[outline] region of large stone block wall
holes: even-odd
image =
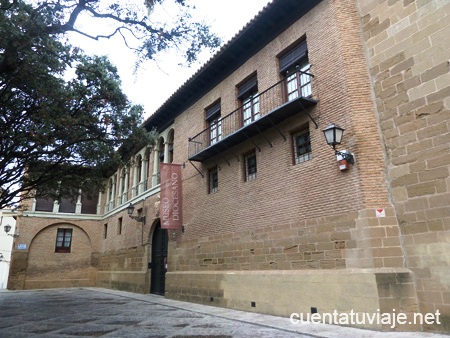
[[[410,1],[395,1],[367,0],[358,2],[375,101],[388,161],[387,169],[390,194],[400,226],[405,253],[405,263],[414,273],[420,309],[423,313],[441,310],[443,324],[424,328],[450,332],[450,140],[450,22],[450,3],[444,0]]]
[[[411,323],[417,308],[414,285],[410,271],[402,268],[393,268],[389,269],[371,269],[284,271],[238,271],[168,272],[167,277],[167,286],[166,297],[180,300],[225,307],[254,312],[271,314],[288,317],[293,313],[302,314],[305,319],[313,307],[321,314],[334,312],[368,314],[404,312]],[[374,329],[391,330],[417,330],[421,327],[414,325],[401,325],[401,328],[378,323],[370,324],[366,322],[362,327]]]
[[[110,251],[101,255],[99,259],[97,275],[97,286],[102,287],[122,290],[140,293],[149,293],[149,276],[148,263],[149,259],[148,246],[126,249],[122,249],[117,251]]]
[[[347,268],[372,268],[405,267],[405,258],[401,242],[399,225],[395,215],[395,211],[392,207],[382,209],[363,209],[358,212],[358,216],[355,220],[355,227],[351,229],[351,237],[355,243],[353,247],[345,249],[346,265]],[[379,210],[384,213],[384,217],[376,217]]]

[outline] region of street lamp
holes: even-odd
[[[145,216],[134,216],[132,215],[134,211],[135,208],[134,207],[132,204],[131,202],[127,208],[127,212],[130,218],[131,218],[139,222],[141,222],[145,224]]]
[[[331,125],[327,127],[323,130],[326,141],[328,145],[332,146],[335,151],[335,154],[341,156],[343,160],[344,160],[351,164],[354,164],[354,158],[352,154],[346,151],[340,151],[336,150],[336,145],[340,145],[344,131],[344,129],[340,127],[335,124],[331,124]]]
[[[9,234],[10,231],[12,227],[12,226],[8,224],[4,226],[4,230],[7,235],[14,237],[14,238],[19,237],[19,234]]]

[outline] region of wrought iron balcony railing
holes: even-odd
[[[189,160],[196,161],[202,161],[214,155],[218,154],[243,141],[267,129],[275,126],[283,120],[298,112],[302,111],[318,102],[311,98],[312,94],[312,81],[313,75],[307,72],[297,71],[271,86],[267,89],[259,94],[253,97],[251,102],[245,103],[230,113],[217,120],[208,127],[193,137],[189,138]]]

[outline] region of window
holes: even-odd
[[[306,74],[310,72],[310,66],[308,62],[300,64],[297,68],[286,74],[287,75],[286,79],[287,95],[288,102],[289,101],[293,100],[300,96],[307,97],[311,95],[311,76]]]
[[[255,74],[238,86],[238,98],[242,104],[242,114],[243,126],[247,125],[256,120],[260,117],[259,101],[258,88],[257,78],[256,74]]]
[[[305,129],[293,135],[294,157],[294,163],[297,164],[304,162],[312,158],[312,153],[311,146],[309,129]]]
[[[49,198],[42,197],[38,197],[36,198],[35,211],[42,211],[49,212],[53,212],[54,203],[53,199]]]
[[[280,72],[286,79],[286,91],[287,101],[293,100],[301,96],[304,97],[308,97],[312,95],[311,80],[311,76],[309,75],[310,69],[306,40],[303,40],[297,44],[287,52],[281,55],[279,59],[280,61]]]
[[[220,116],[217,117],[209,121],[210,123],[210,144],[213,144],[221,140],[221,125]]]
[[[104,239],[108,238],[107,237],[108,229],[108,224],[104,224]]]
[[[81,213],[84,214],[96,214],[97,212],[98,196],[98,192],[91,193],[93,194],[82,193],[81,200],[82,205],[81,206]]]
[[[221,140],[222,133],[221,110],[220,101],[219,101],[206,109],[206,120],[209,125],[210,131],[210,144],[213,144]]]
[[[155,152],[156,158],[155,156],[155,161],[157,161],[156,181],[156,184],[160,184],[161,183],[160,179],[160,163],[165,163],[165,143],[164,138],[161,137],[158,142],[157,152]]]
[[[127,200],[127,192],[128,188],[127,185],[128,181],[127,178],[128,174],[127,173],[127,168],[123,168],[121,173],[120,180],[121,178],[120,185],[120,190],[121,188],[120,195],[120,200],[121,204],[125,203]]]
[[[108,211],[112,210],[114,207],[114,203],[115,187],[115,183],[114,178],[111,178],[109,182],[108,195]]]
[[[121,216],[118,220],[117,234],[120,235],[122,234],[122,229],[123,219]]]
[[[151,151],[149,147],[145,151],[144,157],[144,161],[142,169],[143,183],[143,190],[146,190],[151,187],[150,186],[148,182],[149,173],[150,163],[150,155]]]
[[[72,235],[72,229],[68,229],[58,228],[57,233],[55,249],[56,254],[57,253],[70,253],[71,249]]]
[[[165,163],[165,144],[163,139],[161,139],[159,149],[159,162],[161,163]]]
[[[136,165],[135,169],[136,181],[135,191],[135,195],[136,197],[139,193],[139,186],[142,179],[142,164],[143,166],[142,156],[140,155],[138,155],[136,159]]]
[[[60,199],[59,208],[59,212],[62,213],[75,213],[76,209],[76,202],[74,199],[70,198],[62,198]]]
[[[244,156],[245,176],[245,181],[251,181],[255,179],[256,179],[257,167],[256,159],[256,155],[255,151],[252,152]]]
[[[172,129],[169,133],[168,141],[169,147],[169,156],[168,163],[173,163],[174,149],[174,130]]]
[[[218,169],[219,168],[215,167],[209,170],[209,193],[214,193],[218,191]]]
[[[259,98],[258,93],[254,93],[256,94],[252,94],[246,98],[243,102],[243,122],[244,126],[247,125],[256,120],[259,119],[260,115],[259,106]]]

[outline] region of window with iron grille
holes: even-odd
[[[214,193],[218,191],[218,170],[217,166],[211,169],[210,168],[208,178],[209,176],[209,193]]]
[[[255,179],[256,179],[257,168],[256,155],[256,151],[251,151],[253,152],[249,153],[244,156],[245,176],[245,181],[251,181]]]
[[[71,251],[72,233],[72,229],[70,229],[58,228],[57,233],[55,249],[56,254],[57,253],[70,253]]]
[[[294,163],[297,164],[304,162],[312,158],[312,151],[311,146],[309,129],[305,129],[297,133],[293,134],[294,158]]]

